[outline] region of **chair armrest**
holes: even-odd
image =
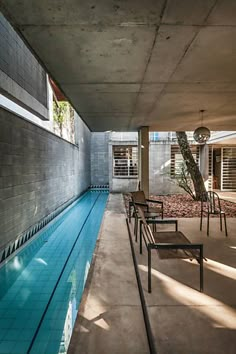
[[[138,206],[143,206],[148,207],[147,203],[135,202],[133,203]]]
[[[145,221],[149,224],[174,224],[178,225],[178,220],[176,219],[148,219]]]
[[[147,201],[148,202],[160,204],[163,206],[163,202],[161,201],[149,199],[146,199]]]
[[[147,224],[155,225],[160,224],[171,224],[175,225],[175,231],[178,231],[178,220],[176,219],[148,219],[146,220]]]
[[[145,207],[147,210],[148,212],[148,204],[146,203],[137,202],[133,204],[136,206]]]

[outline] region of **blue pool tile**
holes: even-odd
[[[12,348],[10,353],[13,354],[20,354],[27,353],[27,351],[30,345],[30,341],[19,341],[12,347],[14,348]]]
[[[12,322],[11,327],[11,329],[23,329],[25,324],[26,323],[22,321],[22,319],[17,318]]]
[[[23,328],[31,330],[32,329],[36,329],[38,327],[40,320],[41,316],[39,317],[35,317],[37,318],[32,317],[28,319],[25,323]]]
[[[37,341],[41,341],[46,342],[50,339],[50,333],[51,331],[47,329],[43,328],[41,328],[39,333],[37,337]]]
[[[13,319],[4,318],[0,318],[0,329],[6,329],[11,328],[11,327],[15,320]]]
[[[8,318],[9,319],[14,319],[16,316],[16,312],[13,310],[9,310],[5,309],[4,311],[0,316],[0,318],[4,319]]]
[[[46,349],[45,354],[55,354],[59,352],[60,344],[60,342],[56,341],[50,341],[47,346]]]
[[[20,331],[19,334],[19,339],[22,341],[31,341],[31,340],[35,333],[35,329],[24,329]]]
[[[11,350],[12,350],[16,343],[17,342],[11,341],[4,341],[6,340],[0,342],[0,354],[11,354]]]
[[[38,310],[44,310],[46,308],[47,304],[48,301],[39,301],[35,303],[33,309]]]
[[[9,308],[11,301],[7,300],[9,301],[1,300],[0,303],[0,309],[5,309]]]
[[[1,329],[0,332],[0,341],[4,339],[8,331],[8,329]]]
[[[60,342],[63,335],[63,331],[61,330],[52,330],[50,333],[50,341],[54,341],[53,342],[55,341]]]
[[[19,310],[16,314],[18,315],[16,316],[22,319],[22,321],[24,321],[30,318],[31,316],[31,311]]]
[[[26,345],[30,345],[28,339],[32,338],[42,319],[38,333],[30,353],[47,354],[56,354],[63,343],[61,339],[65,325],[72,331],[83,289],[96,242],[97,235],[108,195],[101,196],[101,193],[88,193],[70,209],[66,211],[40,231],[37,238],[20,252],[17,256],[15,264],[13,259],[9,261],[9,265],[13,272],[9,272],[6,280],[0,268],[0,282],[3,276],[5,287],[0,289],[0,295],[2,299],[0,303],[0,313],[4,314],[7,321],[13,320],[0,325],[7,327],[8,337],[14,342],[3,340],[14,344],[18,331],[22,346],[14,347],[12,353],[23,354],[27,353]],[[92,206],[91,213],[83,229],[81,228]],[[47,306],[49,311],[42,317]],[[43,242],[47,235],[48,243]],[[14,265],[22,265],[14,269]],[[98,197],[99,203],[94,204]],[[10,308],[9,315],[5,314]]]
[[[47,346],[47,342],[43,341],[37,341],[32,348],[30,352],[30,354],[47,354],[49,353],[45,352]]]
[[[17,296],[17,293],[13,293],[11,294],[7,294],[5,297],[6,300],[10,302],[16,300]]]
[[[46,301],[46,303],[47,303],[50,297],[47,293],[41,293],[38,298],[39,301]]]
[[[17,329],[8,329],[6,333],[5,332],[4,340],[7,341],[15,341],[13,340],[17,341],[19,337],[21,330]]]

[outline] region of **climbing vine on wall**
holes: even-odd
[[[58,134],[62,137],[68,140],[73,143],[74,143],[75,139],[74,138],[75,129],[74,122],[74,110],[69,103],[69,102],[65,101],[55,102],[54,100],[53,105],[53,119],[55,124],[54,127],[54,132]]]
[[[56,122],[60,130],[60,135],[62,138],[63,134],[63,122],[65,121],[66,117],[66,113],[68,109],[68,103],[66,102],[57,102],[57,104],[54,100],[53,105],[53,116],[54,122]]]

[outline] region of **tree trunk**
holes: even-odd
[[[186,133],[183,131],[179,132],[176,132],[177,138],[181,153],[186,164],[187,169],[191,177],[194,186],[195,194],[195,200],[201,200],[203,192],[204,193],[206,194],[206,190],[202,176],[198,166],[194,159],[188,142]]]

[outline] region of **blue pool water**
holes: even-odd
[[[106,192],[90,192],[86,193],[77,201],[41,230],[33,241],[0,269],[0,354],[49,354],[66,353],[69,343],[92,257],[108,196]]]

